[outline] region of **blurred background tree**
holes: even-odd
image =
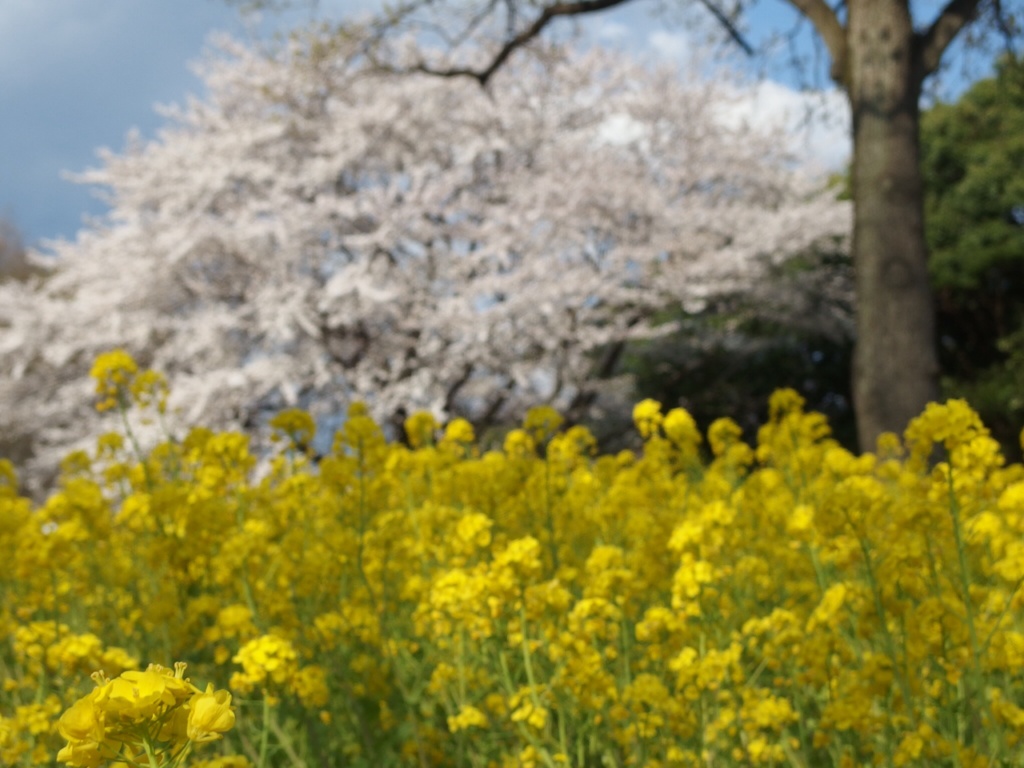
[[[35,271],[31,264],[20,232],[10,219],[0,217],[0,285],[13,282],[24,283]],[[9,432],[5,430],[0,430],[0,458],[6,458],[18,464],[25,462],[32,454],[31,439],[29,435]],[[9,324],[0,312],[0,335],[9,328]],[[0,355],[3,351],[3,345],[0,345]]]
[[[808,407],[826,414],[836,438],[853,451],[858,442],[852,401],[850,364],[853,346],[852,264],[848,251],[838,247],[786,265],[774,279],[779,282],[802,285],[804,290],[763,291],[753,295],[724,297],[708,303],[700,312],[665,318],[678,322],[679,332],[663,337],[629,343],[621,358],[621,372],[630,375],[635,383],[633,401],[649,397],[669,405],[686,407],[704,429],[721,416],[728,415],[743,427],[748,438],[755,438],[757,427],[766,421],[768,396],[779,387],[793,387],[806,398]],[[813,306],[793,306],[790,299],[797,294]]]
[[[8,219],[0,219],[0,282],[11,280],[26,280],[32,272],[23,239],[14,224]]]
[[[357,42],[310,28],[270,52],[225,37],[200,65],[209,96],[165,111],[169,123],[156,139],[101,154],[102,165],[77,176],[112,202],[110,214],[83,227],[72,241],[52,241],[52,271],[46,280],[0,285],[0,403],[0,434],[31,439],[32,457],[18,466],[32,489],[42,490],[68,450],[87,447],[110,423],[95,413],[87,373],[97,354],[119,346],[169,377],[169,422],[269,434],[267,422],[281,407],[307,407],[319,423],[316,450],[329,451],[332,433],[353,400],[363,400],[381,423],[401,423],[401,414],[426,408],[442,419],[461,416],[482,430],[516,422],[529,407],[547,402],[574,421],[629,417],[628,382],[608,380],[628,340],[674,331],[673,319],[695,333],[717,323],[735,338],[734,328],[827,329],[848,338],[852,292],[845,267],[817,258],[825,250],[846,248],[851,212],[817,174],[798,165],[783,124],[726,119],[749,95],[724,68],[715,80],[684,79],[674,66],[651,67],[618,51],[560,49],[509,63],[486,94],[473,81],[384,73],[370,66]],[[396,64],[423,52],[408,48],[396,53]]]
[[[926,235],[931,254],[929,268],[935,292],[943,397],[964,397],[978,410],[1010,458],[1021,459],[1019,436],[1024,420],[1024,173],[1024,57],[1006,55],[997,62],[995,76],[978,81],[954,103],[938,103],[922,115],[922,170],[925,189]],[[852,448],[855,444],[849,377],[850,336],[835,331],[825,334],[817,324],[800,326],[744,321],[741,312],[718,309],[704,317],[689,317],[684,332],[661,339],[632,344],[622,357],[622,368],[636,377],[636,395],[687,406],[704,426],[722,413],[733,414],[749,433],[765,418],[766,396],[777,386],[793,386],[808,398],[808,405],[827,414],[840,441]],[[849,197],[849,178],[841,179],[840,198]],[[837,253],[829,257],[849,268],[849,258]]]
[[[931,251],[930,269],[936,294],[943,395],[967,398],[1011,454],[1020,456],[1019,434],[1024,418],[1024,173],[1024,59],[1009,54],[998,61],[995,76],[975,83],[955,104],[938,104],[926,113],[922,122],[922,167],[925,184],[926,233]]]

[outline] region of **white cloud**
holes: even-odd
[[[667,32],[663,30],[655,30],[648,35],[648,46],[651,51],[662,58],[676,60],[681,62],[691,56],[694,47],[692,41],[684,34],[680,32]]]
[[[733,127],[749,124],[778,128],[788,137],[793,155],[810,173],[829,173],[842,170],[851,156],[850,119],[846,99],[840,91],[817,92],[800,92],[773,81],[764,81],[748,89],[737,91],[737,99],[718,107],[719,118],[726,126]],[[597,142],[611,145],[624,145],[643,140],[646,134],[644,126],[627,114],[616,114],[605,120],[599,128]]]
[[[779,126],[790,136],[794,154],[812,167],[825,171],[841,170],[849,160],[852,151],[849,108],[845,96],[838,90],[823,92],[803,92],[771,80],[763,80],[752,86],[739,86],[736,100],[722,109],[721,114],[727,124],[735,125],[742,121]],[[647,52],[678,65],[684,72],[709,74],[701,64],[701,51],[705,50],[692,36],[680,31],[670,32],[658,28],[647,35]]]
[[[603,21],[599,25],[596,31],[596,38],[603,41],[608,41],[617,42],[628,38],[631,34],[630,29],[627,25],[620,22],[612,21]]]

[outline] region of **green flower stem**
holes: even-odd
[[[954,487],[952,462],[948,466],[947,478],[949,507],[957,553],[960,579],[971,651],[970,688],[968,695],[968,707],[973,697],[981,705],[990,727],[995,729],[1000,755],[1006,753],[1006,743],[1002,729],[996,728],[996,721],[988,698],[985,694],[981,664],[981,647],[979,643],[972,597],[970,593],[971,579],[960,517],[960,510]],[[978,736],[982,735],[985,726],[980,726]]]
[[[865,562],[865,568],[872,595],[876,613],[884,642],[886,653],[893,667],[893,672],[897,677],[903,697],[905,710],[914,728],[918,726],[916,714],[914,710],[912,694],[905,670],[905,665],[901,663],[896,650],[896,643],[889,629],[885,610],[881,595],[881,590],[875,573],[870,548],[865,536],[857,536]]]
[[[270,729],[277,739],[282,749],[289,758],[289,765],[293,768],[306,768],[307,764],[298,754],[296,750],[292,739],[288,734],[277,722],[275,717],[271,716],[267,723]]]
[[[262,720],[263,726],[261,731],[260,740],[259,758],[257,768],[266,768],[269,745],[270,721],[272,716],[269,701],[265,693],[262,700],[263,705],[262,710]]]

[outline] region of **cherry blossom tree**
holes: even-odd
[[[385,51],[396,37],[412,34],[443,44],[446,57],[423,56],[406,69],[444,77],[469,78],[485,86],[520,51],[545,40],[564,20],[582,20],[628,4],[658,7],[669,18],[710,21],[746,54],[768,53],[775,43],[788,41],[789,58],[806,76],[827,61],[829,76],[844,94],[852,117],[851,194],[854,208],[850,249],[855,267],[856,332],[851,381],[860,448],[870,451],[883,431],[900,431],[940,394],[934,298],[929,277],[920,158],[920,103],[925,83],[943,68],[957,62],[964,64],[996,43],[1012,52],[1022,37],[1020,0],[782,0],[799,19],[788,33],[776,27],[777,14],[754,12],[764,4],[751,0],[646,3],[630,0],[405,0],[387,4],[368,17],[341,22],[338,34],[362,38],[369,56],[379,48]],[[799,53],[800,28],[806,23],[822,46],[813,53]],[[232,0],[248,8],[292,6],[292,0]],[[764,41],[755,45],[749,31]]]
[[[731,120],[743,90],[728,78],[683,80],[677,70],[644,66],[615,52],[555,50],[513,63],[496,75],[488,93],[471,81],[388,75],[369,65],[343,37],[309,33],[268,56],[225,36],[199,65],[209,95],[164,110],[168,126],[151,142],[132,137],[123,152],[102,152],[100,166],[77,177],[104,192],[111,211],[70,240],[50,244],[54,269],[43,281],[0,286],[0,401],[18,405],[0,412],[0,433],[32,436],[34,456],[24,467],[32,477],[45,477],[61,454],[104,428],[93,411],[89,367],[96,354],[120,346],[169,376],[173,411],[182,422],[261,431],[268,414],[284,406],[306,406],[327,426],[351,401],[361,399],[382,422],[419,408],[484,424],[516,416],[531,405],[548,403],[579,416],[593,401],[617,343],[666,330],[651,321],[664,309],[696,311],[714,297],[774,293],[764,312],[812,300],[818,314],[800,319],[849,334],[849,276],[813,266],[815,254],[842,248],[850,226],[850,209],[795,165],[781,127]],[[771,281],[796,256],[807,280]],[[394,50],[396,68],[423,55],[408,41]]]

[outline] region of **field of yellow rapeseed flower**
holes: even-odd
[[[962,400],[932,405],[901,436],[887,435],[873,453],[855,457],[832,440],[823,416],[805,412],[795,391],[777,391],[755,446],[746,445],[736,424],[721,418],[702,436],[689,414],[645,400],[633,412],[644,446],[641,454],[596,455],[594,438],[580,426],[564,429],[553,409],[535,408],[497,451],[481,451],[467,422],[439,425],[420,413],[406,424],[410,445],[389,444],[361,405],[354,405],[329,454],[315,465],[305,451],[315,428],[310,415],[292,410],[275,417],[278,452],[262,474],[244,436],[201,429],[142,451],[127,418],[138,410],[162,411],[166,390],[160,377],[115,352],[94,367],[100,407],[121,413],[121,425],[91,453],[69,455],[57,490],[39,506],[19,496],[11,466],[0,463],[0,766],[144,766],[151,768],[387,767],[511,768],[721,766],[985,766],[1024,764],[1024,466],[1007,466],[977,416]]]

